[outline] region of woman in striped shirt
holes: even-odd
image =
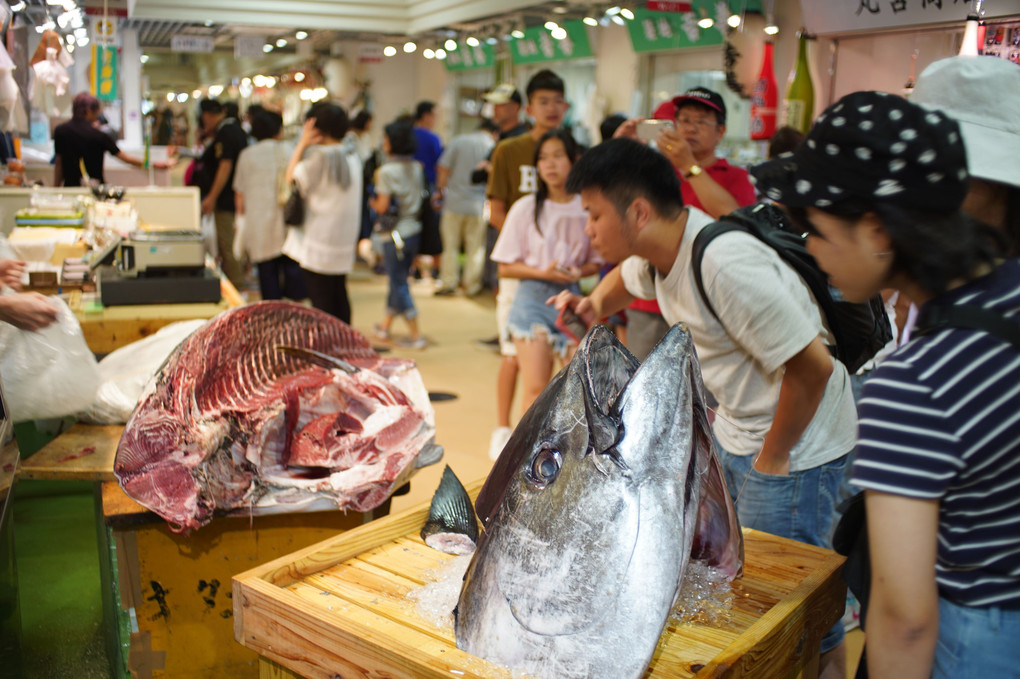
[[[960,209],[968,192],[967,160],[959,125],[941,113],[924,109],[899,97],[875,92],[851,93],[824,112],[793,157],[753,168],[759,190],[786,207],[809,234],[808,249],[849,301],[863,301],[884,288],[897,288],[921,307],[922,325],[911,340],[875,369],[859,403],[860,431],[852,482],[865,489],[872,571],[870,606],[867,619],[868,668],[871,677],[1017,676],[1020,666],[1020,455],[1020,353],[1013,341],[982,330],[945,326],[923,328],[923,318],[947,304],[982,308],[1020,333],[1020,259],[1005,259],[1001,233],[968,218]]]

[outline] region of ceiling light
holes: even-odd
[[[585,16],[583,21],[586,25],[594,27],[598,26],[598,22],[595,18]]]
[[[444,44],[446,51],[455,51],[457,48],[457,43],[452,39],[447,39]]]
[[[516,39],[523,39],[525,36],[525,32],[519,29],[516,29],[511,32],[511,36]]]
[[[83,37],[77,38],[76,43],[78,47],[84,47],[88,45],[90,41],[88,37],[87,36]]]
[[[304,31],[297,31],[295,34],[295,39],[298,40],[303,40],[307,38],[308,37],[308,33]]]
[[[447,56],[447,51],[441,48],[436,50],[435,55],[437,59],[441,60],[445,60]]]
[[[779,27],[774,24],[770,24],[763,29],[766,34],[771,36],[776,35],[779,31]]]
[[[69,53],[73,53],[75,48],[76,47],[72,44],[68,44],[67,46],[67,50]]]
[[[267,77],[265,86],[268,88],[274,88],[278,81],[276,77]]]
[[[272,51],[273,49],[273,45],[267,43],[263,45],[263,49],[262,47],[264,53],[268,53]]]
[[[296,82],[301,82],[305,80],[306,76],[304,72],[300,71],[299,71],[295,73],[293,77]]]
[[[394,56],[397,52],[396,48],[392,45],[388,45],[384,48],[383,52],[385,56],[390,57]]]
[[[202,95],[201,90],[195,89],[192,93],[192,98],[197,99],[201,98]]]
[[[494,36],[490,36],[486,38],[486,43],[490,45],[495,45],[500,41]]]
[[[186,93],[181,93],[177,95],[176,99],[178,103],[184,103],[188,101],[189,97],[190,96]]]
[[[243,87],[250,87],[252,84],[252,79],[248,77],[246,77],[241,80],[240,86]]]
[[[176,93],[172,92],[168,92],[166,96],[166,99],[168,103],[173,102],[176,98]]]
[[[618,24],[616,25],[625,26],[627,22],[618,14],[611,16],[612,22]]]
[[[711,17],[704,17],[697,22],[698,26],[703,29],[708,29],[713,27],[715,22]]]
[[[546,22],[545,22],[544,26],[547,30],[552,31],[559,27],[559,26],[556,22],[552,21],[548,21]]]
[[[568,11],[567,6],[559,5],[552,8],[553,13],[560,14],[566,14]]]
[[[550,32],[550,33],[553,38],[557,40],[564,40],[567,36],[567,32],[563,27],[558,27]]]
[[[471,36],[466,39],[466,43],[467,45],[472,47],[476,47],[480,44],[477,38]]]
[[[423,55],[425,58],[430,60],[435,58],[436,54],[435,51],[430,48],[423,49]]]
[[[631,10],[627,8],[623,8],[620,12],[620,16],[627,20],[632,20],[636,17]]]
[[[148,62],[150,58],[150,56],[146,54],[142,54],[140,57],[140,61],[143,65],[144,64]],[[72,36],[68,35],[68,43],[72,42]]]
[[[208,93],[210,97],[216,97],[222,94],[224,87],[221,85],[210,85],[208,88]]]
[[[741,22],[741,18],[738,14],[734,14],[729,17],[727,21],[727,25],[732,28],[736,28],[740,26]]]
[[[266,76],[262,75],[263,74],[258,74],[252,78],[252,84],[256,87],[264,87],[266,83]]]
[[[23,0],[21,0],[10,6],[11,12],[18,12],[24,10],[26,6],[26,2]]]
[[[403,51],[406,53],[412,53],[416,51],[417,47],[416,43],[412,41],[407,41],[403,46]]]
[[[65,0],[47,0],[46,4],[49,5],[62,5],[64,1]]]
[[[72,34],[69,34],[65,35],[66,42],[69,44],[73,44],[74,40],[74,36]]]
[[[281,38],[276,41],[276,47],[281,48],[286,46],[287,44],[287,40],[283,38]]]
[[[618,6],[613,6],[606,10],[605,14],[609,16],[613,16],[618,14],[621,12],[621,8]]]

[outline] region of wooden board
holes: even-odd
[[[114,458],[124,425],[92,425],[76,423],[21,463],[20,478],[43,480],[104,481],[116,480],[113,471]]]
[[[427,504],[377,521],[236,576],[233,580],[235,639],[267,659],[302,677],[369,676],[414,679],[449,677],[510,677],[510,671],[457,649],[451,630],[439,630],[416,613],[406,594],[427,581],[427,573],[451,557],[426,547],[417,535],[429,511]],[[821,636],[841,617],[845,603],[845,587],[837,574],[844,558],[828,550],[745,529],[746,566],[744,576],[733,585],[734,605],[727,622],[668,625],[645,676],[649,678],[706,677],[791,677],[814,670]],[[473,497],[480,488],[480,481],[467,488]]]

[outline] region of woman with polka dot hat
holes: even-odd
[[[751,169],[760,191],[785,207],[809,235],[808,249],[849,301],[863,301],[885,288],[897,288],[921,306],[921,322],[912,339],[877,367],[865,385],[860,405],[859,441],[852,482],[865,490],[872,572],[870,602],[865,624],[870,677],[1016,676],[1020,655],[1020,481],[1020,351],[1008,333],[1020,334],[1020,260],[1005,258],[1002,233],[973,220],[960,210],[968,190],[967,158],[958,123],[940,112],[926,109],[893,95],[860,91],[846,96],[824,112],[794,155]],[[1002,332],[925,323],[947,307],[996,317],[1003,325]]]

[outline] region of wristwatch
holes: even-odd
[[[695,164],[690,167],[688,171],[683,175],[686,180],[699,175],[702,174],[703,170],[699,165]]]

